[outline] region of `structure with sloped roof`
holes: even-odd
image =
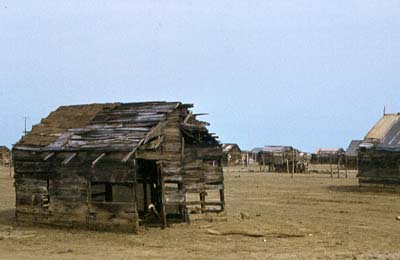
[[[359,169],[358,178],[360,185],[378,185],[382,186],[389,185],[400,185],[400,113],[395,114],[384,114],[382,118],[374,125],[372,129],[368,132],[363,141],[359,146],[358,163]]]
[[[231,166],[238,165],[242,163],[242,152],[240,148],[237,144],[231,143],[226,143],[222,145],[223,153],[223,165],[226,166]]]
[[[364,141],[360,140],[352,140],[349,145],[347,149],[346,150],[346,156],[351,157],[357,157],[358,153],[359,145]]]
[[[271,145],[263,146],[262,150],[258,153],[257,160],[260,166],[260,170],[264,171],[277,172],[299,172],[304,170],[301,164],[299,164],[300,160],[299,156],[301,152],[293,147],[291,146]]]
[[[345,150],[342,148],[319,148],[315,150],[315,152],[311,154],[311,158],[310,163],[313,164],[330,164],[328,165],[335,164],[344,164],[345,160]]]
[[[9,151],[8,147],[4,146],[0,146],[0,165],[5,166],[9,164],[10,162],[10,149]]]
[[[16,216],[18,221],[69,226],[84,226],[89,228],[119,230],[137,232],[140,221],[147,221],[152,216],[165,227],[171,217],[186,222],[191,213],[211,211],[222,211],[224,207],[224,189],[221,163],[222,149],[215,136],[207,131],[207,123],[199,120],[189,109],[193,105],[176,102],[144,102],[142,103],[116,103],[64,106],[60,107],[39,123],[13,147],[13,156],[15,168]],[[207,195],[217,194],[210,200]]]
[[[345,155],[345,163],[346,169],[357,169],[358,161],[358,155],[359,145],[364,141],[360,140],[352,140],[346,150]]]

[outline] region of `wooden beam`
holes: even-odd
[[[122,160],[122,162],[126,163],[135,152],[145,140],[146,139],[142,139],[134,149],[125,156]]]
[[[147,143],[150,138],[151,135],[155,132],[158,127],[158,125],[157,125],[154,127],[148,132],[143,140],[144,143]]]
[[[46,161],[55,155],[55,153],[53,152],[48,154],[44,157],[44,159],[42,160]]]
[[[183,122],[185,124],[186,124],[188,120],[189,120],[192,115],[192,114],[191,110],[189,113],[185,118]]]
[[[67,165],[77,154],[78,153],[74,153],[72,154],[68,157],[62,162],[63,165]]]
[[[165,190],[165,186],[162,171],[161,173],[162,169],[161,166],[158,166],[157,175],[160,182],[161,190],[161,198],[162,206],[161,204],[162,210],[162,216],[163,228],[165,228],[168,226],[166,214],[166,205]]]
[[[102,153],[100,156],[95,159],[92,163],[92,168],[94,168],[97,163],[106,155],[106,153]]]
[[[185,160],[184,159],[185,145],[185,140],[183,136],[181,139],[182,140],[181,143],[181,161]]]

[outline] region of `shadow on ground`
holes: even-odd
[[[336,192],[363,193],[381,193],[383,194],[388,193],[392,194],[397,193],[399,193],[399,191],[394,189],[389,188],[369,187],[361,187],[357,185],[344,186],[342,185],[332,185],[327,187],[328,190]]]
[[[14,225],[16,224],[15,217],[15,209],[6,209],[4,210],[0,210],[0,225]]]

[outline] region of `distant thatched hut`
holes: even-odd
[[[169,218],[185,222],[190,212],[220,211],[224,209],[224,189],[221,163],[222,149],[215,137],[209,133],[206,127],[207,123],[198,120],[189,110],[193,105],[176,102],[146,102],[144,103],[121,103],[68,106],[60,107],[37,125],[12,148],[15,167],[16,213],[17,220],[21,221],[68,226],[85,226],[91,228],[130,231],[137,231],[140,220],[145,220],[150,210],[159,217],[159,222],[166,225]],[[213,195],[212,200],[208,199],[208,195]]]
[[[359,184],[363,186],[369,185],[390,186],[400,184],[400,113],[398,114],[385,114],[367,134],[360,146],[358,155],[359,161],[359,171],[358,176]]]
[[[231,143],[226,143],[222,145],[223,155],[223,165],[225,166],[229,166],[240,165],[242,162],[242,152],[240,148],[237,144]]]

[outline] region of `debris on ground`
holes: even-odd
[[[242,220],[245,220],[248,219],[246,220],[250,219],[250,215],[246,212],[240,212],[240,215]]]

